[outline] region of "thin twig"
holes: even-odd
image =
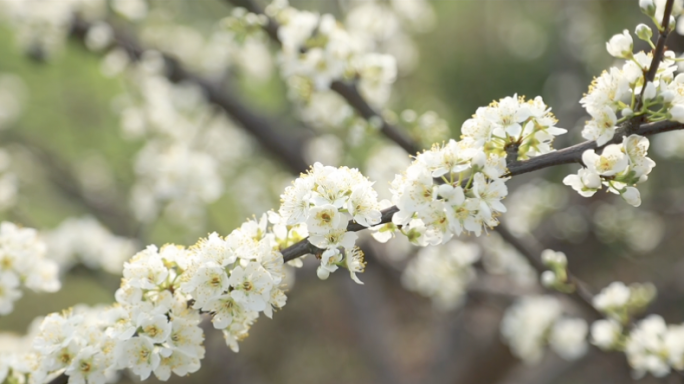
[[[661,24],[662,28],[659,32],[659,36],[654,50],[651,65],[645,77],[645,83],[653,81],[663,57],[665,50],[665,44],[670,32],[669,24],[672,13],[674,0],[667,0],[664,11],[663,18]],[[644,88],[641,94],[643,97]]]
[[[541,275],[545,271],[549,268],[544,265],[540,258],[543,249],[537,244],[520,239],[512,235],[504,225],[500,225],[494,230],[499,233],[504,240],[512,246],[527,260],[537,273]],[[567,271],[567,282],[575,287],[575,290],[569,294],[573,299],[593,317],[598,318],[604,318],[603,314],[596,309],[592,303],[593,295],[582,281]]]

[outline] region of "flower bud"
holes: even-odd
[[[624,191],[620,194],[626,202],[631,205],[635,207],[639,207],[641,203],[640,194],[637,188],[631,187],[626,187]]]
[[[549,287],[553,287],[556,283],[556,276],[554,272],[549,270],[547,270],[542,273],[540,277],[541,283],[543,286],[549,288]]]
[[[628,30],[624,30],[622,34],[617,34],[612,37],[606,44],[606,48],[609,54],[617,58],[624,58],[626,59],[632,56],[633,44],[633,40]]]
[[[642,40],[646,41],[650,41],[652,36],[652,32],[651,28],[647,26],[648,25],[642,23],[637,26],[635,30],[635,34]]]
[[[331,272],[326,269],[319,266],[317,270],[317,275],[319,279],[324,280],[328,279],[330,273]]]
[[[618,323],[610,320],[601,319],[594,322],[591,327],[591,343],[602,349],[606,350],[612,348],[614,344],[615,344],[622,329]]]
[[[656,8],[655,4],[653,0],[639,0],[639,5],[642,11],[642,12],[651,17],[655,17]]]
[[[684,83],[684,73],[681,73],[674,77],[674,82],[680,84]]]
[[[645,87],[643,94],[644,101],[645,100],[651,100],[655,98],[656,96],[656,88],[653,82],[648,82]]]
[[[674,104],[670,110],[669,112],[672,120],[674,120],[681,123],[684,123],[684,105],[680,104]]]
[[[669,103],[673,100],[675,95],[673,91],[669,90],[667,90],[663,92],[661,94],[662,99],[663,98],[664,103]]]
[[[541,257],[544,264],[550,267],[557,267],[555,266],[564,267],[567,265],[567,260],[566,255],[562,252],[557,252],[550,249],[547,249],[542,252]]]
[[[599,189],[601,186],[601,178],[597,173],[591,172],[586,172],[581,175],[581,177],[582,183],[588,188],[595,189]]]
[[[629,117],[633,115],[634,113],[632,109],[627,107],[627,108],[622,109],[621,113],[623,117]]]

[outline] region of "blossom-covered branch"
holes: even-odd
[[[361,283],[357,275],[366,266],[354,232],[370,227],[377,240],[384,241],[399,233],[420,246],[443,244],[464,233],[478,236],[499,224],[499,217],[508,210],[502,201],[508,194],[506,183],[512,176],[559,164],[582,163],[584,168],[564,181],[586,197],[605,186],[634,206],[641,202],[635,185],[645,182],[655,163],[647,155],[649,142],[646,135],[682,128],[684,76],[674,77],[673,52],[663,52],[663,66],[658,69],[659,58],[644,52],[632,53],[631,37],[628,32],[609,41],[608,53],[628,60],[621,69],[613,68],[596,79],[581,102],[592,117],[582,133],[587,142],[555,152],[553,138],[564,133],[542,98],[506,97],[480,109],[463,124],[461,140],[452,140],[415,155],[413,162],[391,182],[392,202],[379,200],[372,181],[354,168],[325,166],[317,163],[285,189],[279,209],[250,220],[223,238],[214,232],[189,248],[170,245],[159,248],[152,246],[134,256],[124,267],[124,279],[116,295],[117,305],[103,309],[103,317],[79,308],[67,313],[50,315],[40,326],[29,370],[13,367],[16,376],[29,375],[37,382],[64,372],[76,381],[104,382],[119,369],[128,368],[144,379],[153,373],[162,380],[196,371],[204,354],[202,331],[198,329],[199,313],[211,313],[214,327],[222,330],[228,345],[235,350],[261,312],[268,317],[286,304],[283,263],[311,253],[321,261],[316,274],[323,280],[338,269],[347,269],[354,281]],[[396,74],[390,58],[358,47],[332,16],[294,10],[284,1],[275,1],[267,12],[265,30],[283,44],[283,74],[292,78],[288,85],[306,93],[352,83],[351,94],[336,90],[370,123],[405,148],[415,145],[404,139],[376,111]],[[516,354],[538,360],[545,337],[568,357],[583,353],[587,323],[563,317],[560,304],[544,297],[520,301],[507,315],[501,328]],[[681,360],[668,361],[639,342],[638,334],[654,330],[650,323],[633,331],[625,350],[623,329],[633,311],[648,302],[648,289],[611,286],[592,300],[592,306],[619,323],[598,323],[605,332],[591,332],[597,345],[626,351],[634,368],[659,372],[684,366]],[[307,167],[296,147],[284,146],[283,136],[248,111],[217,85],[208,83],[166,57],[167,77],[174,81],[187,80],[199,86],[212,101],[234,116],[295,173]],[[565,269],[566,257],[550,251],[544,257],[544,282],[564,290],[564,284],[579,285]],[[631,361],[649,354],[662,360],[656,369]],[[141,47],[115,37],[134,59],[143,55]],[[527,322],[541,307],[553,309],[537,322]],[[365,101],[369,90],[379,92],[376,101]],[[529,328],[531,344],[520,331],[521,324]],[[587,306],[589,293],[574,291]],[[649,68],[656,68],[654,78],[644,76]],[[637,129],[629,129],[624,125],[639,120]],[[659,335],[666,326],[657,322]],[[263,19],[245,16],[245,22]],[[659,30],[668,23],[656,21]],[[74,27],[74,35],[86,35]]]

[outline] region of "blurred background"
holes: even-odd
[[[200,91],[186,82],[174,84],[124,69],[121,56],[98,49],[97,32],[84,41],[77,36],[61,42],[31,40],[9,15],[0,26],[0,218],[39,230],[48,244],[48,255],[63,266],[63,289],[51,295],[26,292],[11,315],[0,317],[0,330],[24,333],[31,319],[78,304],[110,304],[119,282],[122,263],[147,244],[192,244],[213,230],[224,236],[248,218],[279,207],[279,195],[294,177],[290,169],[222,110],[204,100]],[[513,357],[499,335],[499,323],[506,308],[521,295],[541,292],[536,274],[516,252],[495,234],[459,239],[476,245],[480,258],[457,301],[445,306],[403,287],[402,271],[419,250],[398,237],[386,244],[365,242],[368,264],[359,287],[342,271],[321,282],[316,276],[314,259],[293,271],[287,306],[270,320],[263,318],[254,327],[237,354],[227,349],[220,333],[205,325],[207,355],[199,372],[172,382],[289,383],[624,383],[632,380],[624,354],[590,351],[585,357],[569,363],[549,351],[539,363],[528,365]],[[334,15],[351,30],[374,27],[378,50],[395,55],[399,71],[386,107],[387,115],[426,149],[434,142],[459,137],[461,124],[479,107],[509,95],[542,96],[568,134],[556,139],[556,149],[582,141],[580,130],[588,117],[578,102],[593,78],[614,63],[604,48],[610,36],[647,21],[634,1],[530,1],[446,0],[426,3],[412,24],[401,18],[400,2],[335,0],[289,1],[295,7]],[[571,271],[597,292],[613,281],[655,283],[659,294],[650,310],[677,324],[684,319],[681,249],[684,224],[683,134],[675,132],[653,138],[649,154],[658,165],[642,188],[642,206],[634,209],[617,196],[601,192],[587,200],[560,183],[577,165],[551,168],[511,179],[503,223],[514,236],[567,254]],[[145,17],[135,17],[135,10],[113,15],[110,23],[142,46],[165,52],[227,92],[249,110],[273,123],[286,136],[306,143],[298,147],[306,162],[357,167],[377,183],[381,196],[387,198],[387,182],[408,163],[406,155],[345,106],[302,109],[288,97],[288,86],[278,73],[276,48],[263,34],[240,44],[227,37],[220,21],[234,10],[226,0],[160,0],[146,2]],[[667,46],[679,53],[684,47],[683,37],[673,34]],[[581,317],[583,311],[561,296],[571,313]],[[0,6],[10,10],[9,0],[0,0]],[[646,49],[645,42],[635,41],[636,49]],[[142,65],[155,66],[149,56]],[[656,381],[649,376],[637,382]]]

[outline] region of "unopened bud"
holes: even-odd
[[[645,87],[643,94],[644,101],[645,100],[651,100],[655,98],[656,96],[656,88],[653,82],[648,82]]]
[[[656,8],[655,4],[653,0],[639,0],[639,5],[643,13],[651,17],[655,17]]]
[[[646,41],[650,41],[652,36],[652,32],[651,28],[647,26],[648,25],[642,23],[637,26],[635,30],[635,34],[642,40]]]
[[[622,34],[617,34],[612,37],[606,44],[606,48],[609,54],[614,57],[627,59],[633,55],[633,40],[628,30],[624,30]]]
[[[542,273],[540,277],[541,283],[544,287],[553,287],[556,283],[556,277],[555,273],[549,270],[547,270]]]
[[[593,189],[599,189],[601,186],[602,179],[601,178],[597,173],[591,172],[585,172],[585,173],[581,175],[581,180],[584,185],[588,188]]]
[[[682,123],[684,123],[684,105],[680,104],[677,104],[673,105],[669,112],[672,120]]]
[[[550,249],[545,249],[541,254],[541,258],[544,264],[550,267],[565,267],[567,264],[567,260],[566,255],[562,252],[557,252]]]
[[[317,275],[319,279],[324,280],[328,279],[330,273],[331,272],[326,269],[319,266],[317,270]]]

